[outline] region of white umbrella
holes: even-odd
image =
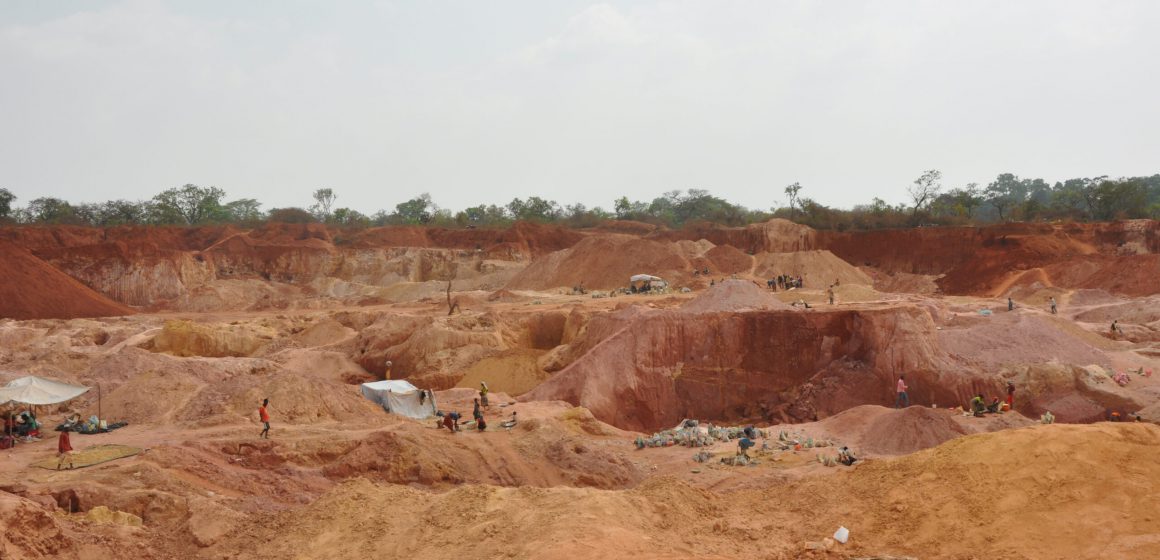
[[[50,380],[34,376],[28,376],[13,380],[4,387],[0,388],[0,404],[10,401],[32,405],[45,405],[61,403],[77,397],[88,391],[88,387],[78,386]]]

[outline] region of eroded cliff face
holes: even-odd
[[[439,283],[454,279],[456,290],[498,289],[533,257],[572,245],[581,235],[561,228],[523,224],[504,230],[446,230],[418,228],[381,228],[333,233],[321,224],[271,224],[255,230],[241,231],[231,228],[6,228],[0,235],[28,247],[40,259],[112,300],[146,310],[180,310],[201,311],[303,307],[319,306],[311,298],[327,298],[349,303],[384,302],[434,295],[437,286],[399,290],[390,289],[401,284]]]
[[[624,429],[653,430],[675,424],[684,418],[724,420],[764,415],[773,417],[784,393],[810,380],[831,363],[847,360],[867,365],[867,374],[877,376],[879,385],[890,387],[889,368],[881,365],[890,358],[882,353],[890,339],[879,335],[884,331],[896,337],[902,334],[882,323],[899,322],[923,331],[933,331],[933,321],[923,311],[912,308],[904,310],[808,313],[780,311],[686,313],[678,311],[643,312],[623,324],[617,332],[606,336],[580,357],[525,397],[529,399],[561,399],[589,408],[598,418]],[[933,368],[937,359],[931,347],[918,346],[907,350],[914,371]],[[866,402],[881,402],[888,397],[889,389],[862,396]]]
[[[1051,409],[1063,420],[1090,420],[1093,410],[1124,405],[1124,396],[1112,391],[1067,392],[1072,402],[1056,403],[1062,393],[1057,387],[1081,383],[1085,369],[1067,366],[1041,369],[1042,363],[1111,365],[1112,361],[1090,334],[1075,333],[1036,314],[1013,313],[984,320],[935,303],[871,309],[826,309],[806,311],[688,312],[677,310],[628,310],[589,320],[583,335],[552,353],[556,363],[572,361],[525,397],[528,401],[560,399],[589,408],[598,419],[625,429],[648,431],[672,426],[684,418],[730,421],[800,422],[814,420],[863,404],[893,405],[898,375],[906,374],[912,405],[964,406],[979,391],[990,397],[1004,395],[1005,381],[1011,379],[1022,387],[1017,408],[1031,414]],[[1033,383],[1025,373],[1030,366],[1041,372]]]
[[[120,227],[103,229],[74,227],[0,227],[0,239],[8,240],[108,298],[139,309],[208,311],[235,309],[318,308],[317,297],[353,305],[434,297],[438,284],[454,277],[457,290],[512,288],[539,289],[578,285],[604,290],[623,285],[625,277],[645,270],[694,288],[708,285],[706,278],[691,271],[709,269],[713,274],[766,275],[787,268],[804,270],[812,283],[842,278],[844,283],[858,282],[862,273],[848,265],[867,266],[891,274],[921,274],[946,294],[987,295],[1031,293],[1044,288],[1097,288],[1134,296],[1158,293],[1160,285],[1152,280],[1160,267],[1160,224],[1146,220],[1096,224],[1008,224],[985,227],[924,228],[859,232],[818,231],[780,219],[736,229],[697,223],[683,230],[612,233],[600,229],[584,232],[524,223],[502,230],[452,230],[433,228],[391,227],[356,230],[336,229],[317,224],[270,224],[246,232],[233,227],[171,228]],[[841,259],[808,267],[787,257],[828,250]]]

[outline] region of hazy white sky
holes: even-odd
[[[941,169],[947,186],[987,182],[1002,171],[1054,180],[1077,176],[1153,174],[1160,171],[1160,1],[755,1],[587,3],[567,0],[366,2],[232,1],[73,1],[7,0],[0,4],[0,185],[19,195],[18,206],[39,195],[88,202],[117,198],[142,199],[183,183],[219,186],[232,198],[258,198],[266,208],[310,204],[314,188],[332,187],[338,204],[371,213],[428,191],[440,206],[456,209],[531,195],[610,208],[614,197],[650,199],[670,189],[701,188],[750,207],[767,208],[782,201],[784,185],[801,181],[804,195],[844,208],[876,197],[902,202],[906,186],[925,169]]]

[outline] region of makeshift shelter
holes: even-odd
[[[428,390],[426,397],[422,396],[422,391],[406,380],[385,380],[361,384],[360,391],[364,397],[379,404],[388,412],[418,419],[426,419],[434,416],[437,410],[434,395]]]
[[[0,388],[0,403],[13,402],[31,405],[49,405],[64,402],[75,398],[87,392],[89,388],[54,381],[34,376],[27,376],[10,381],[5,387]]]
[[[662,278],[646,274],[638,274],[630,277],[630,288],[632,292],[639,292],[667,288],[667,283]]]

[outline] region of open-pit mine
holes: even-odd
[[[1160,558],[1160,383],[1151,373],[1160,368],[1160,223],[1145,220],[1087,224],[1047,223],[836,232],[775,220],[738,229],[705,225],[672,230],[626,221],[580,230],[521,222],[507,229],[351,228],[272,223],[260,227],[116,228],[8,226],[0,229],[0,385],[30,376],[89,389],[75,399],[35,406],[11,400],[0,411],[36,413],[40,438],[16,437],[0,454],[0,560],[329,558],[728,559],[863,558],[979,559]],[[58,426],[73,416],[96,425],[70,434],[76,468],[58,468]],[[486,385],[485,431],[474,418],[475,400]],[[258,409],[266,398],[271,429],[264,439]],[[452,411],[460,415],[458,432],[441,427]],[[973,414],[978,395],[996,411]],[[857,459],[850,467],[838,461],[843,446]],[[896,406],[903,377],[909,406]]]

